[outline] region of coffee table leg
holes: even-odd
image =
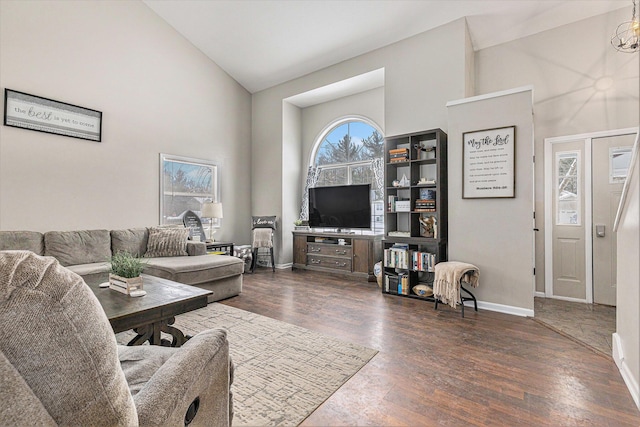
[[[128,342],[128,346],[141,345],[147,341],[152,345],[158,345],[176,347],[182,346],[191,336],[186,336],[176,327],[172,326],[175,322],[175,316],[162,321],[136,328],[134,330],[138,335]],[[172,336],[172,342],[166,339],[162,339],[161,332],[164,332]]]
[[[147,341],[151,341],[153,338],[153,325],[147,325],[142,327],[136,328],[134,330],[138,335],[128,342],[128,346],[141,345]]]
[[[177,327],[172,326],[175,322],[175,316],[161,323],[161,331],[171,335],[173,339],[170,345],[172,347],[179,347],[183,345],[190,337],[186,337]]]

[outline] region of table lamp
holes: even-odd
[[[211,242],[215,242],[214,241],[213,235],[215,232],[212,227],[213,219],[218,218],[220,219],[223,218],[223,212],[221,203],[209,202],[205,202],[202,204],[201,215],[202,218],[209,218],[209,238]]]

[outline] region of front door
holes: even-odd
[[[557,144],[553,144],[552,153],[553,168],[552,189],[552,240],[553,266],[552,270],[553,278],[553,296],[581,300],[586,300],[585,230],[584,169],[584,139]]]
[[[611,136],[592,139],[592,177],[593,205],[592,209],[593,271],[593,303],[616,306],[616,235],[613,231],[613,226],[631,156],[631,148],[634,142],[634,135]]]

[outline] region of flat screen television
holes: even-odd
[[[371,229],[371,184],[363,185],[337,186],[328,186],[309,188],[309,227],[319,227],[345,229]]]

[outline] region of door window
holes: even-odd
[[[556,225],[581,225],[581,196],[580,169],[580,156],[578,151],[572,151],[570,152],[558,152],[556,155],[555,170],[556,182],[555,192],[556,204]]]
[[[631,147],[611,147],[609,150],[609,182],[611,184],[624,182],[626,178],[631,161],[632,153]]]

